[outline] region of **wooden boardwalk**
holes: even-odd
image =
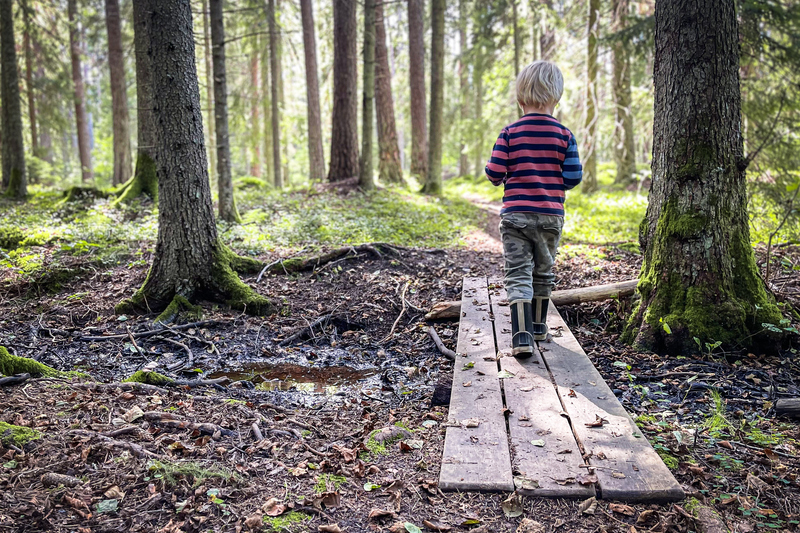
[[[464,278],[461,316],[451,399],[439,486],[444,490],[518,491],[533,496],[573,498],[596,497],[641,502],[677,501],[684,497],[682,489],[594,367],[554,307],[550,306],[548,324],[553,335],[549,341],[538,343],[539,351],[527,360],[517,360],[510,355],[511,333],[510,311],[501,279]],[[605,419],[600,427],[590,427],[598,418]]]

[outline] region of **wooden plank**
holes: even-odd
[[[596,471],[599,481],[599,493],[602,498],[641,502],[664,502],[684,499],[683,490],[620,403],[587,356],[555,308],[551,304],[548,315],[548,327],[557,334],[551,340],[538,343],[543,357],[557,385],[562,402],[572,421],[572,426],[579,443],[590,456],[589,463],[598,467]],[[587,427],[585,424],[594,422],[598,416],[607,420],[601,427]]]
[[[588,476],[588,471],[579,465],[585,465],[568,420],[562,415],[563,409],[548,372],[537,352],[529,359],[516,360],[511,354],[511,329],[510,306],[497,304],[506,300],[506,290],[490,279],[490,296],[494,318],[495,335],[500,358],[501,369],[512,373],[515,377],[502,379],[507,408],[511,411],[508,421],[511,445],[512,467],[518,487],[525,487],[517,476],[536,481],[538,488],[519,488],[523,494],[535,496],[570,498],[587,498],[595,495],[594,485],[581,485],[575,480],[579,476]],[[545,446],[537,446],[532,442],[542,440]]]
[[[457,347],[458,355],[454,364],[453,383],[439,484],[441,490],[514,491],[505,419],[503,413],[503,403],[497,364],[493,328],[489,312],[490,306],[486,277],[478,278],[464,278],[462,292],[462,310]],[[469,419],[477,419],[479,427],[464,427],[463,422]]]

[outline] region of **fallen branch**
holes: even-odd
[[[133,346],[142,358],[148,360],[147,356],[146,355],[136,342],[135,339],[132,334],[130,327],[126,325],[126,331],[127,335],[131,342]]]
[[[452,360],[456,360],[456,352],[449,349],[444,345],[441,339],[432,325],[427,328],[427,332],[432,339],[442,355]]]
[[[93,431],[76,429],[68,432],[69,434],[93,438],[100,440],[103,446],[109,448],[120,448],[128,451],[138,458],[149,457],[160,458],[160,455],[150,451],[137,444],[132,443],[125,441],[116,440]]]
[[[332,318],[333,314],[328,314],[318,318],[311,323],[306,327],[299,330],[285,339],[280,342],[278,346],[285,346],[291,343],[301,337],[307,333],[313,333],[313,328],[323,323]]]
[[[399,255],[396,249],[383,243],[368,243],[355,246],[350,246],[338,248],[321,255],[312,257],[295,259],[287,259],[270,264],[263,272],[292,274],[293,273],[315,270],[324,265],[350,255],[356,256],[359,253],[368,253],[379,259],[384,258],[380,250],[391,255]]]
[[[176,330],[189,329],[195,327],[202,327],[219,323],[219,320],[209,320],[201,321],[163,328],[136,333],[132,334],[134,338],[141,338],[168,333],[172,330]],[[118,335],[96,336],[88,336],[80,337],[78,340],[86,342],[92,342],[123,339],[127,338],[127,334],[122,334]]]
[[[402,317],[405,313],[407,306],[405,298],[405,294],[411,282],[409,279],[404,286],[401,295],[402,307],[401,311],[394,322],[387,336],[382,339],[378,344],[382,344],[388,340],[392,337],[398,324]]]
[[[230,436],[237,433],[212,423],[197,423],[188,421],[174,414],[153,411],[149,411],[144,413],[145,420],[164,427],[172,429],[187,429],[209,435],[218,438],[217,436]]]
[[[31,377],[29,373],[22,373],[0,378],[0,387],[14,385],[23,383]]]

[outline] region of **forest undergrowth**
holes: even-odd
[[[502,505],[508,494],[443,494],[437,487],[448,407],[436,404],[452,379],[452,363],[438,352],[424,329],[423,315],[436,301],[458,299],[463,276],[500,275],[502,266],[495,237],[497,190],[464,178],[447,180],[444,198],[434,200],[403,189],[385,189],[370,195],[325,188],[274,193],[243,182],[236,199],[245,223],[220,227],[222,239],[235,250],[271,265],[349,245],[381,242],[399,254],[358,251],[307,272],[272,271],[243,280],[277,304],[277,314],[261,319],[205,303],[202,317],[187,317],[170,326],[153,325],[151,316],[114,315],[114,305],[142,284],[155,242],[157,214],[148,202],[116,210],[104,199],[65,203],[54,193],[35,193],[27,204],[4,203],[0,231],[0,346],[58,369],[85,371],[89,378],[34,377],[22,386],[0,387],[1,421],[30,429],[28,442],[3,437],[0,447],[0,528],[13,531],[311,531],[338,524],[322,531],[516,531],[524,517],[540,522],[550,531],[701,531],[698,508],[711,506],[733,531],[797,530],[800,519],[800,432],[796,423],[774,417],[776,399],[800,396],[796,337],[782,349],[745,353],[716,346],[714,339],[698,339],[698,356],[690,358],[636,352],[618,340],[631,301],[615,300],[559,308],[582,346],[686,491],[688,499],[676,505],[624,505],[601,501],[590,515],[579,510],[580,502],[525,497],[521,516]],[[641,261],[636,236],[647,198],[634,191],[612,191],[592,196],[570,195],[568,221],[556,273],[560,290],[636,278]],[[800,308],[800,246],[788,245],[773,248],[771,285],[788,321],[771,326],[793,329],[799,324],[789,307]],[[140,370],[159,372],[172,380],[153,385],[120,382]],[[435,325],[446,345],[455,349],[455,323]],[[756,254],[763,273],[765,246],[757,243]],[[791,228],[777,243],[792,240]]]

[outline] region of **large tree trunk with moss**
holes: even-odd
[[[459,54],[458,69],[460,93],[459,96],[460,105],[459,110],[460,119],[459,130],[461,138],[459,164],[459,175],[464,176],[469,174],[469,161],[466,142],[467,138],[467,125],[469,109],[468,105],[469,85],[469,75],[466,57],[468,45],[467,44],[467,0],[459,0]]]
[[[333,89],[332,128],[330,162],[328,181],[335,182],[359,176],[358,118],[357,77],[357,49],[355,37],[357,33],[356,0],[333,0],[334,34]]]
[[[391,81],[391,72],[386,41],[387,36],[384,21],[383,0],[379,0],[376,6],[375,27],[375,89],[379,152],[379,179],[385,183],[402,183],[403,179],[395,118],[395,112]]]
[[[33,52],[30,17],[31,15],[31,9],[27,0],[24,0],[20,5],[23,12],[24,26],[23,43],[25,55],[26,81],[26,85],[28,105],[28,113],[31,138],[31,152],[35,157],[40,157],[39,147],[37,113],[36,115],[36,101],[34,85],[33,60]]]
[[[148,16],[152,0],[133,0],[134,39],[137,95],[137,154],[134,175],[121,189],[119,195],[113,204],[129,203],[144,193],[156,202],[158,199],[158,185],[155,161],[155,130],[154,105],[152,81],[152,65],[150,55],[150,23]]]
[[[226,222],[241,222],[234,201],[230,156],[230,144],[228,122],[227,89],[225,55],[225,43],[223,9],[224,0],[210,0],[209,7],[214,85],[214,96],[218,189],[218,197],[219,217]]]
[[[612,45],[613,53],[613,88],[615,105],[614,156],[617,172],[615,179],[615,184],[624,185],[630,184],[636,171],[632,108],[630,60],[630,43],[617,38]],[[612,0],[612,32],[620,32],[626,28],[629,5],[629,0]]]
[[[595,192],[598,188],[597,179],[596,143],[597,121],[597,75],[598,65],[597,61],[598,49],[599,16],[600,0],[589,0],[587,52],[587,80],[584,96],[585,114],[583,148],[584,159],[583,164],[583,179],[581,187],[582,192],[587,193]]]
[[[117,185],[125,183],[130,179],[132,170],[127,93],[121,31],[121,22],[119,0],[105,0],[106,24],[109,56],[108,60],[110,75],[110,84],[112,100],[112,118],[114,162],[112,180],[112,185]]]
[[[254,271],[261,265],[257,261],[236,256],[219,239],[216,228],[203,139],[202,114],[195,59],[191,7],[189,0],[160,0],[153,3],[148,19],[151,23],[150,46],[153,64],[160,67],[153,69],[153,92],[159,96],[155,103],[157,165],[159,178],[159,230],[153,262],[144,284],[131,299],[118,305],[117,312],[133,312],[139,310],[165,311],[170,317],[178,306],[201,299],[220,301],[253,314],[262,314],[273,310],[269,301],[256,293],[239,279],[235,272]]]
[[[757,272],[750,240],[746,200],[745,167],[741,123],[737,19],[734,0],[658,0],[655,8],[655,86],[653,176],[650,200],[639,238],[644,255],[638,290],[642,297],[627,327],[625,338],[643,347],[673,354],[697,349],[695,338],[701,343],[721,341],[727,345],[749,346],[761,340],[762,323],[779,323],[780,314]]]
[[[0,73],[2,81],[2,180],[7,187],[4,193],[11,198],[24,198],[27,194],[27,186],[19,87],[19,77],[15,46],[12,7],[12,0],[0,0]]]
[[[80,55],[80,34],[77,19],[77,0],[68,0],[69,37],[75,113],[79,156],[82,172],[82,182],[93,181],[89,126],[86,112],[85,99],[85,93]]]
[[[374,111],[375,97],[375,0],[364,0],[363,70],[362,103],[362,136],[361,157],[359,169],[359,187],[365,191],[374,190],[373,161],[373,155],[372,151],[374,134],[373,127],[375,115]]]
[[[271,129],[273,164],[274,180],[274,187],[283,188],[283,173],[281,153],[280,130],[281,95],[280,84],[281,71],[280,66],[280,57],[278,52],[279,44],[279,38],[275,12],[275,0],[268,0],[268,21],[270,48],[271,88]]]
[[[411,173],[423,182],[427,176],[428,148],[428,138],[426,108],[424,62],[425,57],[424,46],[424,0],[408,0],[409,68],[410,94],[410,108],[412,131],[411,154]]]
[[[309,180],[320,182],[324,180],[325,173],[321,119],[317,58],[317,52],[312,0],[300,0],[302,23],[306,77],[307,111],[308,144],[309,158]]]
[[[440,195],[442,191],[442,142],[444,95],[444,21],[446,6],[445,0],[431,0],[431,24],[432,28],[431,47],[431,91],[430,114],[430,133],[428,153],[428,175],[423,190],[425,194]]]
[[[203,20],[203,35],[204,57],[206,80],[206,104],[207,108],[205,126],[206,124],[207,152],[209,156],[209,170],[210,178],[213,183],[216,173],[216,136],[214,126],[213,73],[210,32],[208,0],[202,0]]]

